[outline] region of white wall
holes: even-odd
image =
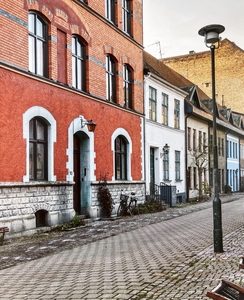
[[[161,82],[152,76],[150,76],[145,79],[144,84],[145,110],[146,117],[145,134],[145,159],[146,181],[146,192],[149,193],[150,183],[150,148],[154,148],[155,159],[154,163],[155,173],[155,183],[158,184],[163,181],[163,157],[160,157],[160,153],[163,153],[162,149],[166,143],[170,146],[169,155],[169,181],[165,182],[167,184],[175,185],[177,193],[186,193],[185,154],[185,127],[184,104],[185,93],[176,87],[169,85],[163,81]],[[157,90],[157,122],[149,120],[149,85]],[[161,124],[161,115],[162,99],[161,94],[163,93],[168,95],[168,125]],[[174,99],[180,100],[180,128],[175,130],[174,126]],[[175,151],[180,151],[180,181],[175,181]]]

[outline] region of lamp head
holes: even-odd
[[[89,132],[94,132],[95,130],[95,128],[97,124],[91,120],[86,122],[88,123],[86,124]]]
[[[219,34],[223,32],[224,32],[225,28],[224,26],[216,24],[211,24],[213,25],[208,25],[202,28],[198,31],[198,34],[205,37],[205,44],[214,44],[219,42],[220,40]]]
[[[170,146],[166,143],[164,147],[163,146],[163,150],[164,154],[168,154]]]
[[[91,120],[87,121],[82,115],[78,116],[80,117],[81,123],[81,128],[82,128],[86,127],[84,126],[87,125],[87,128],[89,132],[94,132],[95,130],[95,128],[97,124]]]

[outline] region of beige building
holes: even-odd
[[[231,42],[227,39],[224,39],[221,43],[220,48],[215,50],[215,64],[216,86],[216,99],[219,104],[230,108],[234,111],[244,114],[244,51],[233,42]],[[192,82],[193,82],[211,98],[212,94],[211,55],[210,49],[208,51],[196,53],[193,51],[186,55],[166,58],[163,60],[165,64]]]

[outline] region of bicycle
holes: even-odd
[[[135,193],[133,191],[130,196],[121,193],[120,196],[120,204],[117,211],[117,216],[124,216],[129,215],[131,216],[135,214],[139,214],[139,210],[137,204],[138,199],[135,197]]]

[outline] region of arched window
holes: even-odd
[[[115,140],[115,179],[118,180],[127,180],[127,142],[125,138],[121,135],[119,135]]]
[[[72,39],[72,86],[76,88],[83,91],[86,91],[86,46],[77,36],[73,36]]]
[[[47,25],[41,17],[37,14],[30,11],[28,20],[29,40],[29,70],[34,73],[41,76],[48,77],[48,44],[47,29]]]
[[[124,68],[123,75],[123,79],[124,97],[124,103],[125,107],[133,109],[132,108],[132,71],[129,65],[125,64],[123,70]]]
[[[30,180],[47,180],[47,138],[47,124],[40,118],[32,118],[29,123],[29,176]]]
[[[115,60],[111,55],[107,55],[106,58],[106,99],[112,102],[115,102],[116,104],[116,64]]]

